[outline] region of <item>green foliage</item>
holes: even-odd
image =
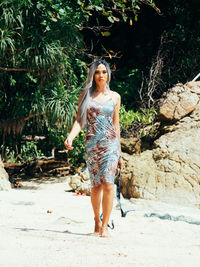
[[[86,22],[80,7],[76,2],[67,0],[3,0],[0,4],[0,112],[0,122],[3,122],[3,126],[0,130],[0,137],[4,144],[4,147],[11,147],[9,153],[13,159],[17,158],[17,154],[24,159],[28,160],[41,154],[40,150],[49,155],[53,147],[63,148],[63,142],[61,143],[61,136],[66,136],[69,129],[73,122],[77,106],[80,87],[84,80],[86,71],[84,59],[84,53],[79,52],[84,50],[83,39],[80,32],[80,27]],[[13,129],[9,123],[17,126],[23,119],[26,123],[22,134],[17,139],[14,147],[9,135],[4,135],[4,133],[11,134],[15,133],[6,129]],[[30,135],[42,135],[46,137],[45,141],[37,143],[24,143],[22,140],[23,135]],[[7,151],[5,157],[9,156]]]
[[[59,130],[67,125],[69,127],[73,124],[74,114],[76,110],[80,88],[74,88],[74,90],[70,92],[70,91],[66,89],[66,85],[61,84],[57,83],[50,83],[43,91],[42,95],[39,87],[35,94],[33,98],[32,108],[32,112],[35,114],[40,113],[38,114],[43,114],[41,124],[45,125],[51,128],[55,128],[55,130]],[[38,99],[38,94],[40,96]]]
[[[111,87],[121,95],[121,98],[123,103],[126,107],[130,109],[132,108],[134,103],[137,101],[138,97],[138,89],[140,88],[142,80],[142,75],[141,70],[137,69],[130,69],[124,68],[123,71],[118,74],[117,75],[117,80],[111,80]]]
[[[139,132],[141,137],[148,135],[150,135],[152,138],[154,135],[155,130],[154,121],[157,114],[157,112],[155,108],[151,108],[150,110],[142,109],[140,113],[140,115],[138,121],[141,125],[141,128]],[[144,127],[148,125],[150,125],[150,128],[146,129],[148,128]]]
[[[34,141],[30,141],[28,142],[24,142],[26,143],[22,144],[20,152],[20,156],[23,160],[27,162],[32,160],[36,158],[38,158],[44,155],[41,151],[42,150],[38,150],[37,145],[38,144]]]
[[[40,113],[40,107],[36,112],[36,102],[41,102],[45,98],[46,90],[52,87],[55,94],[60,95],[60,87],[64,86],[66,90],[72,91],[82,82],[85,77],[84,63],[79,52],[83,47],[82,38],[79,31],[79,26],[84,22],[84,18],[81,14],[79,5],[75,4],[70,1],[56,1],[44,0],[40,1],[22,0],[20,1],[2,1],[0,5],[1,12],[0,21],[0,65],[2,68],[0,71],[0,89],[3,93],[3,102],[7,102],[5,111],[5,105],[0,103],[0,112],[1,120],[12,119],[28,116],[34,112]],[[73,104],[70,103],[64,114],[67,115],[69,110],[73,110]],[[47,109],[53,103],[52,102],[47,105]],[[55,114],[61,115],[56,109]]]
[[[154,0],[145,0],[147,1],[139,0],[134,0],[136,1],[128,0],[120,0],[116,1],[112,0],[111,1],[97,0],[78,0],[77,2],[81,7],[84,15],[87,20],[94,14],[97,14],[102,16],[106,18],[112,24],[116,22],[127,22],[127,20],[131,26],[133,23],[133,21],[137,21],[138,17],[138,14],[141,8],[141,4],[151,5],[150,6],[158,11],[160,10],[156,7]],[[98,19],[97,17],[97,21],[98,23]]]
[[[12,163],[17,162],[18,162],[17,159],[17,157],[16,152],[8,147],[6,147],[5,150],[5,156],[4,156],[7,161],[10,162],[14,162]]]
[[[120,112],[120,127],[122,132],[125,132],[130,131],[134,128],[134,124],[136,124],[139,130],[138,129],[138,134],[141,138],[142,137],[147,134],[153,134],[154,130],[155,130],[154,127],[153,123],[156,115],[157,113],[155,109],[156,108],[151,108],[150,110],[142,109],[139,111],[134,112],[133,110],[126,110],[124,105],[121,105]],[[151,129],[147,131],[145,131],[145,127],[148,125],[151,125]]]
[[[44,155],[40,149],[38,149],[37,144],[35,141],[25,141],[27,142],[23,142],[20,148],[20,149],[19,153],[15,153],[17,152],[11,147],[6,147],[5,150],[5,159],[9,162],[30,162],[30,161],[40,157]]]
[[[185,1],[177,0],[173,0],[175,1],[170,1],[164,5],[163,9],[166,17],[165,23],[163,28],[167,35],[167,42],[161,48],[161,53],[165,52],[166,56],[163,60],[163,64],[164,66],[162,70],[161,79],[163,82],[163,87],[161,92],[165,91],[169,88],[175,84],[179,82],[184,83],[193,79],[200,71],[200,37],[199,33],[200,21],[200,6],[198,0]],[[160,98],[160,93],[155,96]]]
[[[138,114],[132,110],[128,110],[127,112],[124,105],[121,105],[119,117],[120,121],[120,127],[122,131],[124,131],[128,129],[133,122],[137,120],[137,116]]]
[[[68,161],[74,165],[75,166],[79,165],[81,163],[85,162],[85,132],[82,130],[76,138],[74,139],[73,144],[74,149],[72,150],[68,150]],[[64,140],[63,141],[64,143]]]

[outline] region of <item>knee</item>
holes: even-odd
[[[100,193],[102,189],[102,185],[98,185],[100,186],[96,186],[92,188],[91,189],[91,193],[95,195]]]
[[[104,183],[103,186],[103,192],[107,193],[110,194],[108,193],[113,193],[113,184],[108,183]]]

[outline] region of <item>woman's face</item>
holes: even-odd
[[[95,82],[97,86],[105,86],[105,85],[108,80],[108,73],[106,68],[104,64],[99,64],[96,69],[95,72],[94,76]]]

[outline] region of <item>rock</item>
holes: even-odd
[[[154,195],[155,191],[155,183],[156,179],[154,178],[155,176],[156,165],[152,158],[152,153],[150,150],[146,150],[148,151],[143,152],[139,155],[135,155],[131,156],[128,155],[124,156],[124,163],[121,174],[121,191],[123,196],[127,198],[136,198],[155,199]],[[147,168],[146,164],[148,161],[148,168]],[[147,185],[148,183],[149,187],[147,189]]]
[[[4,166],[1,160],[1,157],[0,159],[0,191],[9,191],[11,188],[10,183],[8,179],[9,178],[7,173],[4,168]]]
[[[193,92],[200,95],[200,88],[199,90],[200,86],[200,81],[191,82],[193,81],[189,82],[188,82],[184,85],[190,88],[191,92]]]
[[[72,189],[76,192],[83,193],[87,195],[90,195],[91,189],[89,175],[88,170],[87,168],[83,168],[80,172],[74,175],[70,176],[69,180],[69,184]]]
[[[121,136],[121,147],[122,151],[123,151],[129,154],[135,154],[133,153],[139,154],[141,150],[141,142],[139,138],[129,137],[131,138],[122,138]]]
[[[193,111],[194,110],[197,103],[198,103],[199,99],[198,95],[195,94],[190,92],[186,92],[181,94],[180,93],[180,98],[175,109],[174,115],[174,119],[177,120],[181,119],[182,118]]]
[[[86,181],[90,180],[88,171],[86,168],[84,171],[80,172],[80,176],[82,181]]]
[[[169,99],[168,103],[166,100],[160,108],[159,113],[160,118],[164,120],[173,120],[174,116],[174,114],[175,108],[179,99],[178,98],[178,97],[172,94],[169,94]]]
[[[179,120],[187,115],[193,111],[199,101],[199,96],[197,93],[197,91],[200,95],[200,87],[199,83],[195,83],[195,87],[191,87],[191,83],[187,83],[186,85],[182,86],[180,84],[176,86],[169,90],[165,96],[165,99],[162,100],[159,111],[159,116],[161,120]]]
[[[160,118],[172,122],[164,126],[162,130],[164,134],[154,141],[154,145],[152,150],[147,150],[138,155],[126,155],[121,176],[121,190],[124,197],[133,198],[139,198],[171,202],[183,204],[200,205],[200,151],[199,147],[200,133],[200,82],[183,85],[179,85],[168,91],[161,105],[160,112]]]

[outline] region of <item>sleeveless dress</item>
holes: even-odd
[[[100,103],[96,101],[91,97],[88,107],[87,112],[86,136],[85,143],[85,156],[91,182],[91,186],[94,187],[106,182],[114,184],[114,180],[119,158],[119,140],[113,124],[113,116],[115,104],[112,98],[103,103]]]

